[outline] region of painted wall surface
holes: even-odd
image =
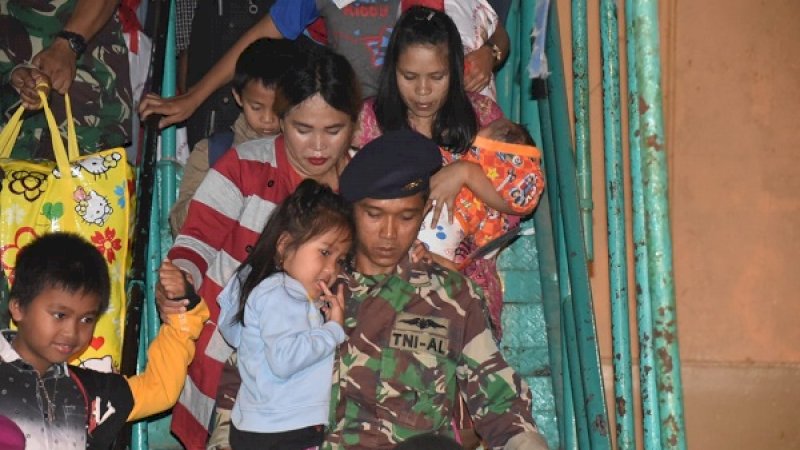
[[[665,0],[660,3],[661,13],[664,111],[670,169],[670,190],[675,278],[689,448],[800,448],[800,432],[796,428],[796,406],[800,398],[800,280],[796,263],[800,255],[800,162],[797,148],[800,110],[800,3],[795,0],[752,1],[748,0],[705,0],[700,2]],[[589,14],[592,120],[595,260],[591,269],[602,355],[610,368],[611,349],[602,142],[602,91],[600,75],[600,46],[597,2],[589,2]],[[558,0],[564,44],[570,45],[570,1]],[[609,398],[613,396],[611,376],[606,377]],[[571,61],[571,50],[565,47],[565,61]],[[624,46],[624,25],[619,33]]]

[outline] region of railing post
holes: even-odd
[[[648,275],[654,322],[653,343],[655,353],[662,448],[685,450],[686,442],[684,414],[673,273],[672,248],[669,215],[667,160],[663,121],[658,4],[657,0],[634,0],[633,27],[635,44],[636,78],[639,94],[637,99],[639,118],[639,141],[642,157],[642,171],[646,228]]]
[[[637,66],[633,25],[634,9],[633,0],[626,0],[625,5],[628,96],[628,115],[630,167],[630,174],[632,190],[632,220],[636,289],[638,342],[639,342],[639,368],[640,394],[642,409],[642,441],[644,450],[660,450],[659,416],[655,367],[653,351],[653,332],[651,302],[648,277],[647,248],[641,154],[639,139],[640,133],[638,99],[639,95],[636,74]]]
[[[572,297],[574,318],[577,329],[577,348],[581,363],[581,379],[584,389],[586,413],[592,450],[606,449],[611,447],[599,354],[585,248],[579,210],[576,174],[564,77],[557,9],[557,2],[551,2],[546,37],[546,51],[551,74],[547,81],[548,101],[552,118],[557,176],[560,192],[566,253]]]
[[[592,216],[593,210],[592,187],[592,175],[590,125],[590,93],[589,82],[587,17],[586,0],[572,0],[572,31],[573,83],[573,101],[575,124],[575,148],[577,164],[577,176],[580,199],[580,207],[587,257],[590,261],[594,259],[593,250],[593,227]]]
[[[632,381],[632,361],[630,343],[628,277],[623,170],[623,158],[621,120],[618,15],[615,0],[600,0],[600,25],[601,37],[605,174],[608,235],[609,282],[612,319],[612,334],[614,382],[617,448],[622,450],[635,449],[634,407]]]

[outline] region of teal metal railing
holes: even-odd
[[[157,271],[172,242],[168,220],[168,214],[176,198],[179,169],[176,160],[176,126],[170,126],[160,131],[160,156],[155,166],[155,173],[147,178],[154,183],[150,193],[152,209],[146,217],[149,234],[146,255],[146,268],[144,280],[146,297],[141,308],[141,323],[139,333],[139,348],[136,372],[144,371],[147,361],[146,349],[156,337],[161,324],[158,312],[155,305],[155,293],[158,276]],[[163,55],[163,62],[160,67],[151,67],[151,77],[160,77],[160,91],[162,97],[173,97],[176,93],[176,35],[175,24],[176,10],[175,0],[153,0],[148,3],[148,14],[153,27],[154,53]],[[162,448],[182,448],[169,432],[170,416],[136,422],[132,428],[130,447],[133,450],[144,450]],[[146,126],[155,128],[157,119],[152,118]],[[140,215],[139,222],[146,218]],[[156,146],[154,142],[146,144]]]
[[[666,159],[661,102],[657,2],[653,0],[625,0],[625,15],[627,68],[621,68],[617,1],[599,1],[603,97],[603,131],[609,255],[609,294],[612,317],[612,360],[614,372],[615,449],[638,448],[634,412],[642,407],[641,446],[646,449],[681,449],[686,448],[668,211]],[[546,0],[523,0],[515,2],[507,27],[512,35],[512,53],[498,79],[499,103],[511,118],[529,127],[543,151],[547,180],[547,195],[533,217],[544,296],[558,296],[558,308],[545,298],[549,331],[555,320],[562,333],[548,336],[559,436],[549,442],[565,449],[592,449],[611,448],[612,444],[594,322],[594,311],[586,265],[592,258],[592,215],[589,78],[586,0],[572,0],[572,40],[573,122],[568,112],[557,6],[551,3],[545,43],[551,73],[547,79],[529,82],[524,63],[532,36],[542,37],[529,13]],[[628,227],[632,229],[637,314],[635,324],[629,323]],[[626,218],[623,140],[629,145],[632,216],[629,224]],[[640,398],[634,398],[631,326],[635,326],[638,337]],[[628,107],[628,138],[622,139],[623,93]],[[629,78],[626,93],[621,90],[620,79],[623,69]],[[555,285],[545,290],[548,281]]]
[[[575,147],[580,197],[580,208],[588,259],[593,260],[594,247],[593,242],[593,231],[592,168],[591,157],[590,116],[589,57],[589,47],[587,9],[586,0],[572,0],[572,42],[573,68],[572,66]]]
[[[622,130],[621,122],[619,38],[616,1],[612,0],[600,0],[600,28],[602,63],[603,107],[606,200],[606,213],[608,232],[609,292],[612,321],[612,355],[614,379],[614,407],[616,422],[616,443],[619,450],[635,449],[635,436],[633,410],[632,362],[630,338],[627,253],[623,167]]]
[[[633,0],[626,0],[625,6],[627,70],[628,88],[628,117],[630,165],[632,194],[632,213],[633,245],[636,285],[636,304],[638,328],[639,356],[639,375],[642,418],[642,440],[644,449],[660,449],[659,417],[656,378],[648,374],[655,367],[652,334],[652,318],[648,276],[647,252],[644,210],[644,196],[642,178],[642,160],[638,136],[639,131],[638,84],[636,78],[635,40],[633,34]]]
[[[666,146],[664,134],[662,99],[658,0],[634,0],[626,12],[631,18],[630,27],[634,50],[635,86],[638,120],[638,129],[631,135],[638,140],[638,155],[641,174],[641,189],[644,208],[637,211],[645,217],[636,224],[644,226],[644,232],[638,230],[637,235],[644,235],[644,244],[647,249],[646,268],[651,320],[650,337],[655,365],[649,375],[655,378],[659,420],[660,448],[686,449],[686,440],[680,360],[678,342],[668,195],[668,178]]]

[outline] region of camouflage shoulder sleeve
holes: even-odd
[[[464,346],[457,373],[459,387],[465,399],[478,433],[488,442],[490,447],[502,447],[515,436],[524,433],[538,433],[531,414],[531,394],[527,385],[506,362],[496,345],[487,326],[485,317],[481,307],[481,299],[472,282],[468,282],[463,290],[456,293],[458,302],[465,306]]]

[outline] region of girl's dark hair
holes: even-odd
[[[295,107],[316,94],[320,95],[328,105],[346,114],[355,122],[358,118],[362,103],[358,80],[349,62],[341,55],[323,46],[316,46],[303,53],[298,63],[290,66],[278,83],[273,109],[277,116],[282,119]]]
[[[374,106],[378,124],[383,132],[396,129],[409,128],[407,107],[402,99],[398,88],[396,70],[400,55],[410,46],[419,45],[444,47],[448,56],[449,72],[449,86],[445,102],[437,113],[432,129],[432,139],[439,145],[454,153],[464,153],[476,136],[478,126],[476,115],[465,90],[463,69],[464,63],[463,47],[459,33],[453,21],[443,12],[420,6],[415,6],[410,8],[399,18],[391,35],[379,81],[378,90]]]
[[[253,42],[241,53],[236,63],[233,81],[233,88],[240,96],[248,83],[252,81],[259,81],[265,88],[274,88],[288,67],[295,65],[300,54],[297,42],[286,39],[277,39],[263,38]]]
[[[9,294],[10,298],[16,300],[21,307],[26,307],[46,289],[59,289],[73,294],[80,293],[97,296],[100,300],[99,313],[104,312],[108,308],[110,292],[110,277],[104,257],[95,246],[79,235],[65,232],[56,232],[43,235],[21,249],[17,257],[13,284]]]
[[[353,236],[355,227],[350,204],[326,185],[321,184],[312,179],[305,179],[295,191],[280,204],[272,214],[253,249],[234,274],[240,280],[239,309],[233,320],[244,324],[244,310],[249,295],[260,282],[272,275],[282,271],[282,260],[285,254],[296,250],[306,242],[330,230],[341,229]],[[285,232],[289,237],[282,255],[278,250],[278,242]],[[249,272],[245,277],[244,272],[249,266]]]

